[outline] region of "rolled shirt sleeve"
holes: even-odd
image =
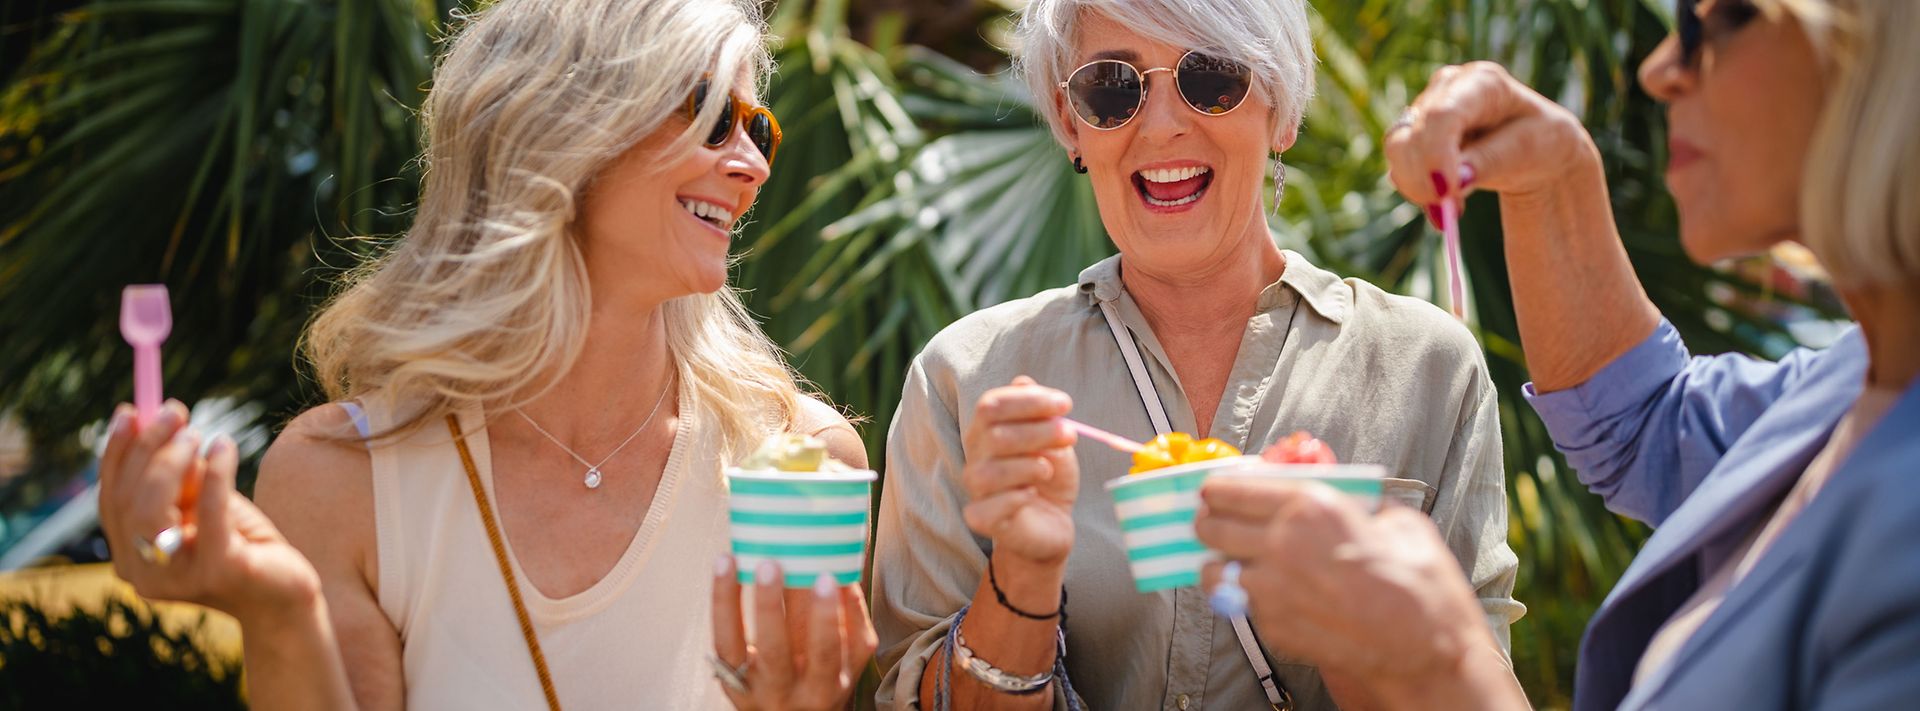
[[[876,698],[879,708],[917,708],[922,675],[929,658],[938,652],[955,613],[969,601],[986,564],[986,556],[959,514],[967,498],[959,486],[964,457],[950,382],[944,393],[932,384],[920,360],[916,359],[908,374],[900,406],[890,429],[886,454],[888,479],[883,489],[876,525],[873,567],[873,615],[880,644],[878,658],[884,676]]]
[[[1820,355],[1816,350],[1798,349],[1776,363],[1741,355],[1691,356],[1673,325],[1663,319],[1652,334],[1577,387],[1541,394],[1529,383],[1523,392],[1581,482],[1603,498],[1610,510],[1658,526],[1702,481],[1728,449],[1779,396],[1795,382]]]

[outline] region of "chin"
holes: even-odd
[[[1709,265],[1728,260],[1752,256],[1765,252],[1781,240],[1768,236],[1757,236],[1761,232],[1722,228],[1708,229],[1688,225],[1683,219],[1681,241],[1683,249],[1693,262],[1700,265]]]

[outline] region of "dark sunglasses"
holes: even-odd
[[[1715,3],[1704,18],[1698,12],[1699,0],[1676,0],[1676,29],[1682,52],[1681,59],[1683,66],[1695,66],[1702,46],[1710,33],[1719,34],[1739,29],[1760,15],[1759,10],[1748,0],[1721,0]]]
[[[1064,90],[1075,114],[1090,127],[1097,130],[1114,130],[1127,124],[1145,104],[1148,91],[1146,76],[1158,72],[1172,72],[1177,89],[1184,103],[1201,114],[1216,116],[1229,113],[1243,104],[1251,88],[1252,72],[1244,64],[1189,50],[1173,68],[1162,67],[1142,71],[1126,61],[1111,59],[1096,60],[1077,68],[1059,87]]]
[[[763,106],[753,106],[730,95],[725,97],[728,103],[721,111],[717,122],[703,141],[706,146],[716,148],[725,145],[737,125],[744,125],[749,140],[771,165],[782,140],[782,132],[777,120],[769,109]],[[686,104],[686,115],[689,120],[695,120],[708,101],[710,90],[709,81],[702,80],[697,83]]]

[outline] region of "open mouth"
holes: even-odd
[[[735,218],[734,214],[726,208],[717,204],[696,198],[680,198],[680,205],[690,214],[722,231],[729,230]]]
[[[1133,182],[1143,201],[1153,208],[1171,209],[1191,205],[1203,197],[1211,183],[1212,177],[1210,168],[1202,166],[1142,170],[1133,174]]]

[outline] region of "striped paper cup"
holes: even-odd
[[[871,489],[877,475],[873,471],[789,472],[770,470],[745,470],[729,467],[725,472],[728,482],[731,544],[741,584],[751,584],[755,568],[769,559],[782,567],[786,588],[810,588],[821,573],[829,573],[841,586],[858,582],[863,568],[869,521]]]
[[[1198,493],[1202,483],[1208,476],[1260,462],[1258,457],[1245,456],[1198,462],[1156,470],[1150,473],[1126,476],[1108,481],[1105,486],[1114,498],[1128,559],[1138,592],[1146,593],[1199,584],[1200,570],[1211,554],[1197,540],[1193,526],[1199,501]]]
[[[1219,476],[1310,479],[1330,486],[1357,499],[1370,511],[1378,511],[1382,499],[1383,479],[1388,473],[1384,466],[1369,464],[1277,464],[1251,457],[1252,461],[1228,471],[1219,472]]]

